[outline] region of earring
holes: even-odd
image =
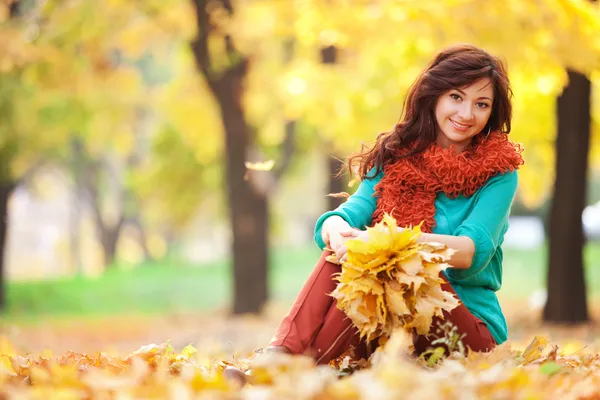
[[[486,134],[486,138],[487,137],[490,135],[491,131],[491,125],[488,125],[488,130]]]

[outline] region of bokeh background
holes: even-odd
[[[514,93],[512,140],[524,144],[526,158],[505,244],[504,285],[498,295],[507,315],[512,341],[527,340],[532,333],[548,330],[556,337],[592,343],[599,334],[595,324],[600,286],[600,12],[598,2],[583,0],[104,0],[3,0],[0,4],[0,197],[1,333],[26,351],[114,348],[128,350],[151,341],[208,342],[233,350],[263,345],[297,293],[320,253],[312,241],[314,223],[320,214],[340,204],[330,193],[353,192],[351,176],[335,177],[345,157],[393,127],[401,115],[404,95],[416,76],[439,50],[456,43],[473,43],[506,60]]]

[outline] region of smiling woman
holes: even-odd
[[[508,218],[518,182],[516,171],[523,162],[520,146],[508,141],[511,124],[511,91],[505,68],[499,59],[474,46],[462,45],[441,51],[421,74],[409,91],[401,121],[391,131],[379,135],[373,147],[350,157],[348,162],[351,172],[356,165],[362,181],[356,192],[341,206],[321,216],[316,223],[315,240],[321,249],[330,248],[339,260],[345,261],[346,252],[345,241],[351,238],[366,240],[369,234],[365,228],[381,221],[386,214],[393,215],[400,229],[421,224],[421,241],[442,243],[457,250],[448,263],[452,266],[440,274],[443,290],[459,298],[462,305],[442,315],[464,336],[463,344],[475,351],[488,351],[508,339],[506,322],[495,293],[501,287],[503,254],[501,245],[508,227]],[[358,350],[359,356],[366,357],[377,343],[366,343],[330,295],[336,288],[334,276],[340,272],[340,267],[328,261],[331,252],[325,250],[286,317],[282,321],[271,342],[271,350],[311,355],[320,363],[327,363],[341,355],[352,345]],[[413,335],[415,353],[422,354],[431,346],[440,318],[434,318],[429,335]]]

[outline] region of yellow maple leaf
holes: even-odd
[[[410,276],[416,276],[419,272],[423,270],[422,258],[417,254],[416,254],[402,262],[402,269],[404,273]]]
[[[416,329],[417,334],[422,335],[427,335],[430,330],[433,318],[432,314],[430,313],[426,306],[423,304],[421,309],[417,308],[417,313],[415,316],[413,321],[408,325],[411,327]]]
[[[390,312],[397,315],[408,314],[411,312],[403,297],[403,293],[395,290],[390,289],[390,284],[386,283],[386,291],[385,296],[388,308]]]
[[[423,275],[418,275],[412,276],[404,274],[398,274],[397,280],[399,283],[407,285],[416,294],[419,290],[422,284],[426,284],[426,279]]]
[[[527,364],[534,361],[540,357],[544,349],[548,343],[548,338],[541,336],[535,336],[531,343],[527,347],[524,351],[522,355],[523,359],[523,364]]]

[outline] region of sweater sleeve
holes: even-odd
[[[351,226],[363,230],[371,224],[373,214],[376,208],[375,187],[379,182],[383,176],[383,172],[372,178],[365,178],[360,184],[356,192],[352,195],[342,204],[334,210],[327,212],[320,216],[316,223],[314,233],[314,240],[320,249],[324,249],[326,245],[323,240],[321,232],[324,221],[331,216],[337,215],[344,219]],[[373,172],[375,170],[371,170],[367,176]]]
[[[475,244],[475,251],[471,265],[468,269],[459,269],[451,268],[446,271],[450,279],[458,282],[473,278],[485,270],[496,251],[503,241],[504,235],[508,227],[508,221],[510,210],[516,191],[518,183],[517,171],[497,175],[491,178],[478,194],[474,207],[466,219],[457,228],[453,233],[454,236],[469,236]]]

